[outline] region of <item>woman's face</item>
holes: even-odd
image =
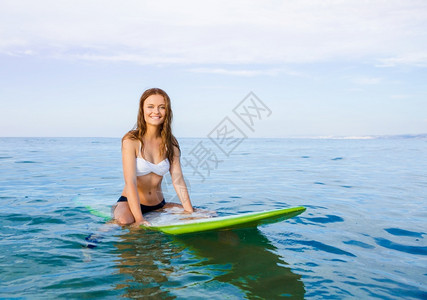
[[[157,126],[163,124],[165,118],[166,110],[166,103],[164,97],[161,95],[151,95],[145,100],[143,105],[144,115],[144,119],[146,123],[152,125]]]

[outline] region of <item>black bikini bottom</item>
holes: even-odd
[[[162,208],[166,203],[164,199],[160,203],[154,206],[149,206],[141,204],[140,205],[142,213],[145,213]],[[128,202],[128,201],[127,197],[123,196],[121,196],[118,200],[117,202]]]

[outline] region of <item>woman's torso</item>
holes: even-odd
[[[151,206],[157,205],[164,199],[161,187],[163,177],[169,170],[170,164],[168,159],[160,156],[159,145],[158,143],[146,144],[143,152],[141,149],[141,143],[136,140],[136,168],[137,188],[139,199],[141,204]],[[127,197],[125,189],[124,188],[122,195]],[[142,157],[142,153],[144,153],[146,158]]]

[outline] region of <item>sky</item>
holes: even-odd
[[[359,1],[275,1],[222,1],[163,1],[116,1],[0,0],[0,136],[35,137],[121,137],[135,125],[139,99],[145,89],[155,87],[163,88],[170,95],[174,117],[173,130],[176,137],[206,137],[227,117],[249,137],[281,138],[286,137],[345,136],[418,134],[427,132],[427,1]],[[271,113],[259,115],[253,128],[246,127],[234,112],[240,104],[250,103],[251,94]]]

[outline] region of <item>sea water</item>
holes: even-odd
[[[427,140],[398,138],[358,140],[308,139],[246,139],[230,152],[225,152],[207,139],[180,139],[182,165],[194,206],[224,215],[304,205],[308,210],[299,216],[286,221],[250,229],[178,236],[105,224],[105,220],[88,212],[84,203],[108,209],[119,197],[123,187],[119,138],[0,138],[0,298],[40,299],[93,297],[97,298],[214,299],[427,299]],[[162,183],[166,201],[178,202],[169,175]],[[91,234],[99,239],[94,248],[89,248],[84,238]]]

